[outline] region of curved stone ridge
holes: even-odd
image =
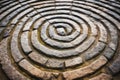
[[[119,58],[114,61],[113,64],[107,64],[116,54],[118,55],[120,44],[119,40],[120,20],[120,7],[119,2],[112,1],[108,1],[100,0],[101,1],[89,0],[50,0],[41,1],[35,0],[18,0],[16,1],[4,0],[0,2],[0,15],[1,13],[0,20],[0,34],[2,34],[3,39],[0,43],[0,59],[3,69],[10,79],[15,80],[39,79],[48,80],[69,80],[85,78],[87,76],[91,78],[89,80],[108,80],[112,79],[111,76],[119,72],[120,67],[119,64],[120,63]],[[92,78],[91,77],[95,73],[99,73],[99,72],[103,73]],[[105,66],[109,68],[109,71],[105,70],[104,72],[100,69],[106,69]],[[107,72],[112,72],[108,75]],[[13,72],[11,75],[9,71]],[[118,64],[117,68],[114,67]]]

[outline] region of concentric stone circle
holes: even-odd
[[[110,1],[106,1],[102,0],[98,1],[90,0],[80,1],[82,0],[47,0],[43,1],[33,0],[25,1],[27,0],[9,1],[5,0],[0,2],[1,6],[6,6],[0,10],[1,15],[0,17],[1,21],[0,22],[0,26],[6,27],[3,34],[4,39],[0,43],[0,54],[0,58],[3,69],[11,80],[25,80],[33,78],[37,79],[50,80],[70,80],[77,79],[86,78],[86,76],[91,76],[92,73],[100,73],[95,77],[94,77],[89,80],[101,80],[101,77],[106,80],[111,80],[111,75],[107,73],[109,71],[102,71],[101,68],[104,69],[106,68],[102,66],[106,66],[110,68],[110,71],[114,70],[113,65],[108,65],[109,60],[115,55],[119,45],[119,39],[118,35],[120,27],[120,16],[119,7],[120,9],[119,3],[113,1],[113,4],[110,4]],[[7,6],[7,4],[11,4]],[[12,75],[11,73],[12,70]]]

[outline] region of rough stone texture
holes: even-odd
[[[70,34],[70,32],[71,34],[73,29],[70,24],[66,23],[58,23],[53,25],[57,28],[58,26],[58,28],[61,27],[62,27],[66,30],[67,34],[66,35]]]
[[[66,35],[66,33],[64,29],[65,28],[57,28],[57,32],[58,34],[64,36],[62,35]]]
[[[26,54],[31,52],[32,50],[29,44],[29,39],[28,41],[29,36],[29,32],[27,31],[28,32],[23,32],[21,36],[21,44],[22,48]]]
[[[116,74],[116,73],[120,72],[120,55],[116,58],[118,59],[114,59],[116,60],[109,66],[109,68],[112,72],[112,74]]]
[[[92,49],[86,53],[85,54],[85,59],[88,60],[99,54],[100,54],[101,51],[105,48],[105,44],[101,42],[97,42],[96,46]]]
[[[51,75],[51,73],[49,72],[43,71],[35,67],[30,63],[26,60],[24,58],[23,60],[19,62],[19,65],[24,69],[30,73],[31,75],[41,78],[46,79],[50,79]]]
[[[71,35],[67,35],[68,34],[68,32],[66,32],[66,36],[61,36],[62,35],[56,34],[55,29],[53,26],[50,26],[50,29],[49,29],[49,34],[51,38],[55,39],[55,40],[63,41],[63,42],[66,41],[67,42],[67,41],[72,41],[73,40],[76,39],[77,36],[79,36],[80,32],[77,31],[73,32]],[[64,29],[65,31],[67,28]],[[58,30],[56,29],[56,30]],[[57,28],[57,27],[56,27]],[[74,41],[75,42],[75,41]],[[77,43],[78,43],[78,42]]]
[[[4,27],[0,27],[0,35],[4,29]]]
[[[29,19],[29,20],[25,25],[25,26],[23,30],[24,31],[30,30],[30,29],[32,26],[33,22],[39,18],[41,16],[39,14],[35,16]],[[31,15],[35,14],[34,15],[36,14],[36,12]],[[30,14],[29,13],[29,15],[30,15]]]
[[[65,66],[68,67],[74,66],[77,65],[81,65],[79,64],[83,63],[82,58],[80,57],[78,57],[73,59],[67,60],[65,62]]]
[[[110,75],[103,73],[101,73],[101,74],[97,76],[90,79],[88,80],[112,80],[112,77]]]
[[[34,80],[75,80],[73,79],[82,80],[105,80],[110,79],[120,72],[120,64],[119,54],[120,40],[119,42],[120,34],[120,21],[120,3],[116,0],[106,0],[108,1],[102,0],[98,1],[98,0],[44,0],[1,0],[0,3],[0,43],[0,61],[2,68],[5,72],[10,80],[25,80],[29,79]]]
[[[107,60],[104,56],[102,56],[95,61],[89,65],[85,67],[71,71],[67,71],[63,73],[64,78],[68,80],[70,80],[83,77],[94,72],[100,68],[104,65],[106,64]]]
[[[12,29],[14,26],[15,25],[8,25],[10,26],[6,29],[5,29],[3,37],[7,37],[10,36],[10,33]]]
[[[100,39],[98,40],[105,42],[106,44],[107,40],[107,32],[105,27],[99,22],[95,22],[95,24],[99,27],[100,31]]]
[[[38,62],[36,63],[41,63],[39,64],[45,65],[45,63],[46,63],[48,59],[46,58],[45,58],[39,54],[35,52],[33,52],[29,54],[29,56],[32,60]]]
[[[109,48],[105,49],[105,52],[104,50],[103,55],[109,59],[112,59],[110,58],[114,55],[115,51],[108,47]]]
[[[59,60],[49,59],[46,64],[47,67],[58,68],[64,68],[64,62]]]
[[[17,70],[14,66],[9,56],[8,57],[7,46],[7,41],[10,39],[8,38],[4,39],[0,42],[0,64],[2,64],[2,68],[10,79],[13,80],[31,80],[23,75],[18,71]]]
[[[24,58],[21,54],[21,53],[18,46],[18,38],[19,32],[21,28],[23,23],[19,23],[21,24],[18,24],[14,33],[13,32],[13,36],[11,42],[11,49],[12,55],[14,58],[16,62],[18,62],[22,59]]]

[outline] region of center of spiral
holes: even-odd
[[[65,28],[61,27],[57,27],[59,28],[56,28],[56,30],[59,35],[64,36],[66,35],[66,31]]]

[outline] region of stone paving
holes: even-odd
[[[115,75],[120,72],[120,2],[112,0],[107,1],[103,0],[40,0],[0,0],[0,36],[1,40],[0,45],[0,62],[4,71],[10,80],[112,80]]]

